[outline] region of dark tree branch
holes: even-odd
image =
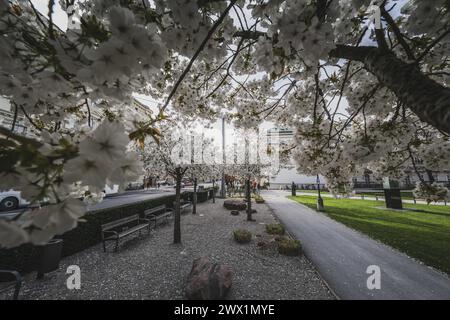
[[[85,99],[85,103],[87,108],[88,114],[88,126],[91,127],[92,127],[91,120],[91,112],[89,103],[87,99]]]
[[[368,71],[372,73],[376,76],[380,83],[388,88],[396,95],[399,100],[407,105],[423,122],[427,123],[444,132],[450,133],[450,88],[444,86],[426,76],[417,68],[415,64],[408,64],[398,58],[391,52],[385,52],[375,47],[352,47],[339,45],[329,54],[333,57],[337,57],[362,62]]]
[[[21,111],[23,112],[25,116],[28,120],[38,131],[42,131],[42,128],[37,125],[31,118],[27,113],[23,107],[24,106],[20,106]]]
[[[260,37],[267,37],[267,35],[265,32],[257,31],[245,30],[241,30],[243,31],[238,31],[233,34],[233,37],[240,37],[246,39],[251,39],[256,40]]]
[[[48,14],[49,26],[48,24],[49,34],[50,38],[53,39],[55,38],[54,33],[53,13],[54,12],[53,8],[55,4],[55,1],[53,0],[49,0],[48,5]]]
[[[14,102],[13,101],[14,109],[14,115],[12,124],[11,128],[11,132],[14,132],[17,119],[18,113],[18,107],[16,103]]]
[[[413,167],[414,170],[420,181],[426,186],[427,186],[427,184],[423,178],[421,173],[419,171],[416,165],[414,157],[412,152],[409,146],[408,145],[408,150]]]
[[[209,31],[205,38],[202,42],[187,66],[175,84],[166,101],[162,108],[163,111],[167,107],[173,96],[176,92],[179,86],[189,72],[193,64],[197,58],[204,48],[208,41],[212,36],[218,27],[223,21],[228,14],[230,10],[237,1],[238,0],[231,0],[228,6],[217,20]]]
[[[395,35],[397,40],[403,48],[405,51],[409,60],[415,60],[415,58],[413,52],[410,47],[405,40],[400,30],[394,20],[384,7],[385,6],[381,6],[380,10],[383,17],[386,21],[389,26],[392,30]]]
[[[444,32],[433,41],[422,53],[417,59],[417,62],[420,62],[432,49],[437,44],[450,33],[450,28]]]
[[[215,93],[221,86],[230,75],[230,70],[241,49],[242,44],[244,40],[242,37],[237,47],[237,50],[227,67],[225,76],[223,77],[219,83],[205,98],[206,99],[207,99]]]
[[[384,31],[383,29],[375,29],[375,34],[377,42],[379,49],[384,51],[388,51],[389,49],[385,36]]]

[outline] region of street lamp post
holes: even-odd
[[[226,189],[225,180],[225,164],[226,160],[225,149],[225,117],[222,117],[222,152],[223,162],[222,169],[221,186],[221,190],[220,194],[221,198],[226,198],[226,192],[225,187]]]
[[[318,174],[317,175],[316,179],[318,191],[317,206],[317,210],[320,211],[324,211],[324,205],[323,200],[321,196],[320,189],[320,178]]]
[[[215,203],[215,179],[212,179],[212,184],[213,188],[212,193],[212,202]]]

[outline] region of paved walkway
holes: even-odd
[[[450,279],[445,275],[415,261],[403,254],[339,223],[296,202],[286,198],[287,193],[278,191],[268,191],[263,193],[267,203],[293,236],[300,240],[306,255],[316,266],[319,272],[339,297],[343,299],[450,299]],[[381,270],[381,289],[368,290],[367,285],[367,279],[370,275],[366,273],[367,267],[371,265],[378,265]]]

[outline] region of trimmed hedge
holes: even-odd
[[[197,190],[197,202],[199,203],[204,202],[210,199],[212,199],[213,195],[213,192],[217,193],[218,187],[214,187],[215,191],[214,192],[213,188],[209,188],[201,190]],[[188,197],[189,201],[193,202],[193,191],[188,191],[189,196]]]
[[[64,240],[62,254],[63,257],[71,255],[101,242],[100,226],[105,223],[136,214],[143,216],[144,210],[164,204],[171,208],[175,199],[175,195],[168,195],[159,198],[146,200],[114,207],[88,212],[83,218],[86,222],[79,222],[78,226],[62,235],[56,237]],[[27,244],[11,249],[0,249],[0,269],[16,270],[22,273],[30,272],[36,270],[39,259],[39,246],[35,246],[30,244]],[[187,200],[188,194],[184,193],[182,196],[183,200]]]

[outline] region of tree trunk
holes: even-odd
[[[430,170],[426,169],[426,171],[430,184],[434,183],[435,181],[435,177],[434,179],[433,172]]]
[[[197,195],[197,178],[194,178],[194,186],[193,199],[193,203],[192,214],[196,214]]]
[[[213,203],[215,203],[215,179],[213,179],[212,184],[213,185],[212,196]]]
[[[250,179],[247,179],[246,182],[246,193],[247,211],[247,221],[253,221],[252,216],[251,199]]]
[[[380,83],[392,91],[400,101],[404,102],[423,122],[427,123],[444,132],[450,133],[450,88],[445,87],[421,73],[415,64],[409,64],[396,57],[392,52],[380,49],[376,47],[356,47],[339,45],[330,52],[330,56],[340,58],[362,62],[367,69],[376,76]]]
[[[181,243],[181,222],[180,224],[181,219],[180,210],[181,188],[181,184],[182,176],[181,169],[177,168],[176,171],[176,190],[174,219],[174,244]]]

